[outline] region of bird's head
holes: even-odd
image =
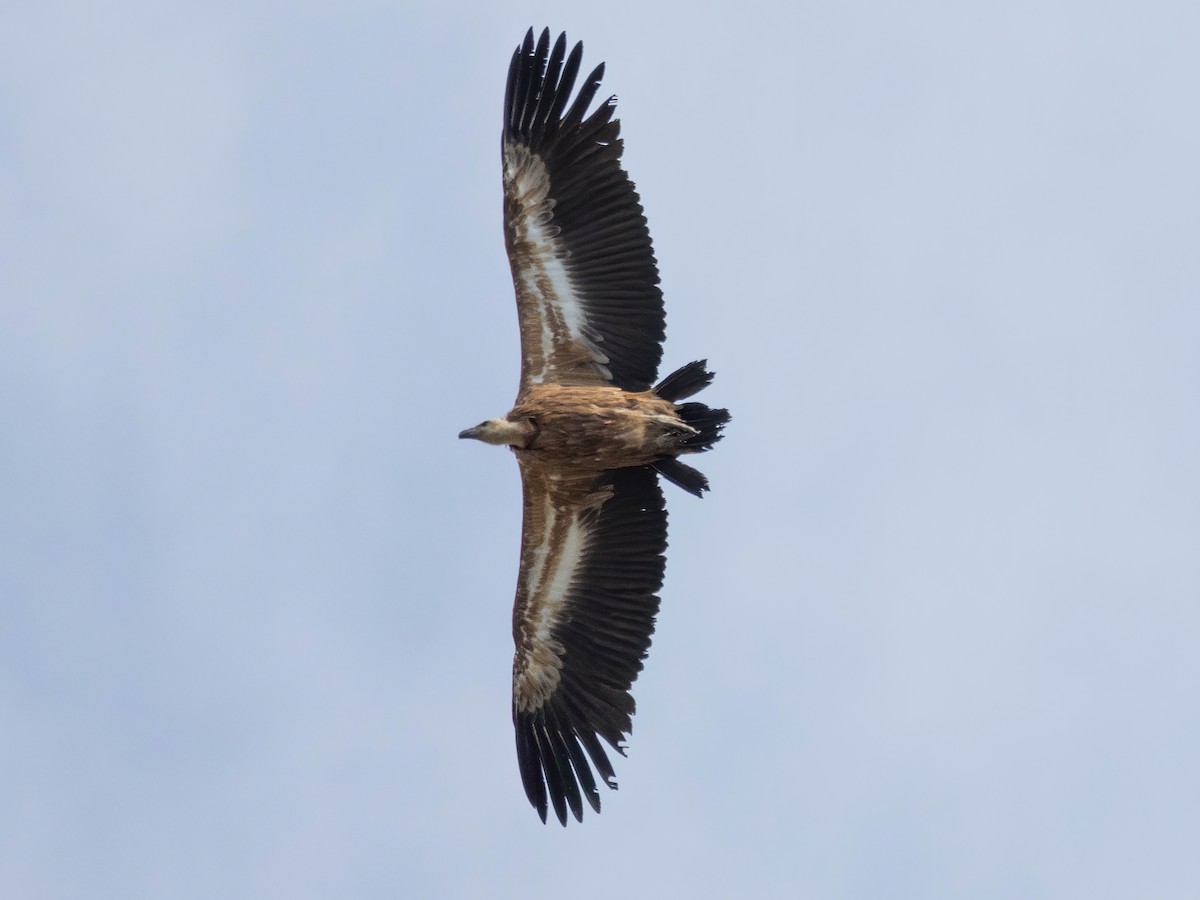
[[[459,432],[459,439],[469,438],[495,445],[505,445],[522,448],[526,447],[534,432],[533,424],[527,420],[515,421],[494,418],[486,420],[478,425]]]

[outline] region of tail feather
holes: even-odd
[[[669,481],[684,490],[698,497],[702,497],[704,492],[710,488],[707,478],[700,472],[694,468],[683,463],[674,457],[662,457],[651,464],[655,470]]]
[[[722,430],[731,418],[727,409],[714,409],[700,402],[678,403],[697,393],[712,383],[715,375],[707,370],[707,359],[687,364],[664,378],[653,390],[659,397],[675,405],[675,415],[696,432],[683,437],[676,445],[678,453],[699,453],[708,450],[723,437]],[[662,477],[699,498],[709,489],[708,479],[700,472],[671,455],[656,460],[650,464]]]
[[[676,405],[676,414],[688,425],[697,430],[696,434],[690,435],[680,442],[681,452],[701,452],[711,449],[713,445],[723,437],[721,432],[731,418],[727,409],[714,409],[702,403],[691,402]]]
[[[673,403],[693,395],[712,383],[715,374],[706,370],[707,360],[700,360],[688,364],[675,371],[663,379],[654,389],[658,396]]]

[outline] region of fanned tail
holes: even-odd
[[[697,393],[712,383],[715,374],[707,370],[707,359],[687,364],[664,378],[654,389],[658,396],[675,404],[675,411],[681,420],[696,431],[679,441],[678,453],[699,453],[709,450],[722,436],[722,430],[731,418],[727,409],[715,409],[698,402],[678,403]],[[665,456],[650,464],[662,476],[680,488],[698,497],[709,488],[707,478],[698,470],[681,462],[674,456]]]

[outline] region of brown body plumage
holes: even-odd
[[[548,30],[535,43],[532,29],[510,64],[502,147],[505,235],[517,300],[522,357],[520,390],[514,407],[503,419],[490,419],[459,435],[513,448],[521,470],[524,509],[520,567],[514,610],[513,714],[519,767],[526,794],[545,821],[549,805],[564,825],[569,811],[581,820],[583,801],[600,811],[596,775],[615,789],[614,772],[601,740],[621,754],[635,704],[629,692],[650,644],[665,564],[666,516],[658,474],[698,497],[709,487],[704,476],[677,458],[711,449],[730,417],[727,411],[684,400],[712,383],[704,361],[687,364],[654,386],[664,334],[663,303],[649,235],[634,186],[619,164],[622,146],[612,98],[588,113],[604,67],[594,70],[571,103],[583,48],[578,44],[567,55],[565,34],[551,48]]]
[[[677,416],[674,404],[660,398],[652,391],[630,392],[614,387],[570,387],[551,384],[531,386],[506,417],[510,422],[528,422],[532,426],[527,440],[515,448],[530,452],[527,465],[566,465],[573,468],[605,469],[648,464],[660,456],[677,454],[679,441],[696,432]]]

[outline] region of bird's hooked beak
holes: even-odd
[[[466,429],[459,434],[460,439],[469,438],[493,445],[521,447],[526,447],[533,433],[533,426],[527,421],[515,422],[504,419],[489,419],[474,427]]]

